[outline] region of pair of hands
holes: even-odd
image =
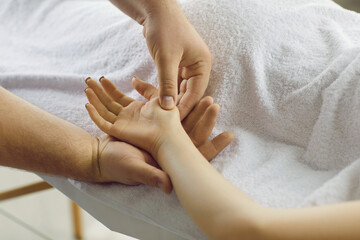
[[[159,166],[152,156],[156,157],[157,151],[163,143],[180,129],[184,129],[194,144],[206,159],[210,160],[215,156],[232,141],[233,137],[232,133],[224,132],[210,141],[208,139],[216,122],[216,118],[219,111],[219,106],[213,103],[212,97],[206,97],[202,99],[181,123],[179,111],[177,108],[167,111],[163,110],[159,104],[159,92],[155,87],[137,78],[133,78],[132,82],[135,89],[149,101],[145,103],[134,100],[121,93],[108,79],[101,77],[100,82],[102,87],[94,80],[89,77],[86,81],[88,88],[84,90],[90,103],[86,107],[91,118],[101,130],[108,134],[99,138],[99,165],[102,181],[107,182],[114,181],[130,185],[145,184],[161,188],[166,193],[170,193],[172,189],[170,178]],[[177,96],[177,103],[181,102],[186,92],[187,81],[183,81],[180,87],[180,92]]]
[[[232,135],[227,133],[222,134],[208,142],[207,140],[214,126],[219,107],[213,104],[212,99],[208,97],[199,102],[207,87],[213,59],[207,46],[191,24],[175,0],[156,1],[124,1],[112,0],[113,3],[144,26],[143,33],[146,39],[149,51],[155,62],[158,71],[159,81],[159,91],[149,84],[135,78],[133,82],[134,87],[148,100],[147,105],[156,105],[155,100],[163,109],[172,110],[168,112],[156,110],[164,119],[163,125],[167,126],[171,122],[167,117],[175,119],[177,123],[184,119],[183,126],[195,144],[207,159],[211,159],[227,145],[232,141]],[[151,115],[153,109],[124,95],[109,81],[103,78],[101,82],[103,89],[93,79],[88,79],[87,83],[89,88],[85,91],[91,104],[87,108],[94,122],[106,133],[124,141],[120,142],[109,136],[105,135],[100,138],[100,168],[104,181],[116,181],[131,185],[142,183],[153,186],[158,186],[166,193],[171,192],[172,186],[168,175],[160,169],[156,162],[147,152],[151,152],[151,146],[146,145],[151,143],[152,132],[148,131],[148,139],[136,138],[140,141],[132,141],[134,136],[127,136],[125,129],[132,129],[137,130],[137,136],[143,136],[143,130],[126,117],[138,117],[138,123],[144,120],[149,124],[144,128],[151,128]],[[127,143],[137,146],[147,151],[141,150]]]

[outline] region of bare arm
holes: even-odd
[[[176,133],[169,133],[167,140],[160,148],[156,159],[165,171],[169,174],[178,197],[187,212],[202,231],[212,239],[251,239],[259,233],[258,218],[261,214],[262,208],[251,200],[229,182],[210,165],[198,152],[191,143],[183,131],[177,129]]]
[[[360,201],[298,209],[276,209],[264,208],[254,203],[244,194],[221,176],[194,148],[184,134],[177,133],[168,139],[159,152],[158,160],[163,169],[169,174],[176,192],[184,207],[195,222],[211,239],[251,239],[274,240],[317,240],[360,239]]]
[[[38,108],[0,87],[0,165],[23,169],[36,172],[69,177],[75,179],[96,182],[118,182],[130,185],[144,184],[160,188],[166,193],[171,192],[172,188],[171,182],[167,174],[160,169],[152,157],[146,152],[131,145],[113,138],[107,135],[103,135],[98,139],[92,136],[80,128],[70,123],[48,113]],[[187,128],[192,129],[191,138],[197,141],[199,149],[210,161],[223,148],[231,142],[232,137],[225,134],[220,135],[211,141],[206,141],[213,127],[212,123],[216,118],[216,114],[205,114],[208,118],[201,120],[204,112],[194,111],[188,115],[193,120],[186,124]],[[158,90],[154,88],[148,89],[149,85],[137,84],[145,92]],[[119,98],[115,98],[125,100],[129,103],[135,100],[128,98]],[[205,106],[204,111],[208,108],[209,104],[204,103],[200,106]],[[183,89],[180,94],[183,94]]]
[[[294,240],[301,240],[305,239],[310,240],[337,240],[342,239],[351,240],[360,239],[360,201],[359,201],[328,205],[297,209],[288,209],[284,210],[268,209],[266,212],[266,217],[264,223],[263,235],[262,239],[277,240],[285,240],[289,239]]]
[[[165,111],[161,109],[156,97],[147,97],[151,100],[147,104],[136,102],[125,107],[120,105],[114,121],[106,121],[106,111],[98,111],[100,102],[93,101],[94,106],[90,103],[87,108],[91,117],[101,130],[107,133],[151,152],[162,168],[169,174],[175,190],[186,211],[203,232],[212,239],[247,239],[280,240],[284,239],[295,240],[313,239],[317,240],[360,239],[360,202],[353,202],[326,206],[298,209],[274,209],[262,207],[251,200],[240,190],[235,187],[213,168],[200,153],[196,148],[181,125],[178,110]]]
[[[98,181],[99,177],[97,157],[97,150],[98,144],[97,139],[93,137],[85,131],[74,125],[52,115],[34,106],[11,93],[0,86],[0,164],[11,167],[18,168],[41,173],[46,173],[64,176],[82,180],[93,181]]]

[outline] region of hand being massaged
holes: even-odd
[[[134,77],[132,83],[135,89],[149,101],[145,102],[136,101],[125,95],[115,87],[113,83],[102,76],[99,80],[102,87],[94,80],[89,78],[85,81],[88,87],[85,92],[89,102],[86,107],[91,118],[100,129],[107,134],[99,138],[99,167],[103,181],[116,181],[131,185],[136,185],[142,183],[159,187],[166,193],[171,193],[172,185],[169,177],[164,171],[160,170],[156,160],[159,149],[175,134],[186,132],[187,136],[207,160],[211,160],[233,140],[233,135],[230,131],[222,133],[210,141],[208,139],[216,122],[217,115],[219,111],[219,105],[214,104],[211,97],[204,97],[181,123],[178,108],[170,110],[164,110],[160,107],[158,90],[152,85]],[[177,101],[180,101],[186,90],[186,81],[182,81]],[[139,175],[147,175],[149,179],[142,181]],[[119,158],[122,163],[118,164]]]

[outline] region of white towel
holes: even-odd
[[[235,185],[260,204],[271,207],[286,208],[325,204],[360,199],[360,15],[342,8],[329,0],[184,0],[180,2],[189,19],[209,46],[215,61],[206,95],[212,95],[222,108],[214,133],[230,130],[235,133],[235,141],[212,162],[213,166]],[[84,108],[86,98],[82,91],[85,87],[83,81],[88,75],[96,78],[104,75],[115,82],[120,89],[136,99],[140,99],[131,86],[130,79],[134,74],[153,84],[157,83],[156,69],[150,56],[141,32],[142,28],[107,2],[93,1],[6,0],[1,2],[0,15],[0,84],[7,89],[50,112],[79,126],[96,135],[102,134],[91,121]],[[128,208],[128,213],[181,234],[188,239],[201,239],[205,238],[187,216],[174,193],[168,196],[156,189],[147,186],[129,187],[118,184],[93,184],[71,181],[79,189],[115,208]]]

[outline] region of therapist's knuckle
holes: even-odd
[[[173,90],[177,89],[177,84],[175,80],[176,79],[170,79],[166,78],[164,79],[160,79],[161,82],[160,85],[163,91],[164,90]]]
[[[146,175],[145,180],[145,184],[149,185],[150,186],[155,186],[157,185],[158,171],[157,173],[156,169],[152,168],[153,169],[149,169]]]

